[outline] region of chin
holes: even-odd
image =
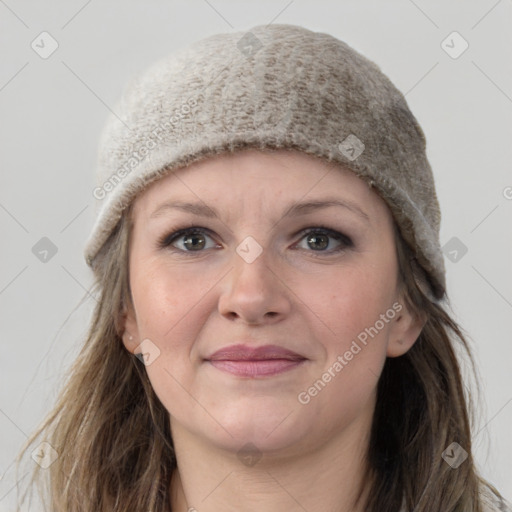
[[[294,405],[287,404],[271,404],[266,400],[259,400],[259,404],[255,402],[250,406],[245,403],[244,407],[234,408],[231,415],[225,409],[222,414],[215,417],[231,435],[222,429],[216,431],[221,434],[215,441],[225,449],[236,452],[242,447],[249,443],[253,445],[262,452],[277,451],[281,450],[286,451],[307,438],[312,426],[303,418],[299,417],[297,413],[301,411]]]
[[[212,442],[222,449],[231,452],[235,455],[246,465],[243,459],[247,456],[258,458],[262,456],[269,457],[270,455],[283,457],[290,456],[300,451],[299,447],[305,439],[294,429],[285,429],[281,432],[276,432],[269,436],[262,431],[256,432],[253,425],[247,428],[240,428],[236,433],[236,437],[222,436],[222,439],[211,439]]]

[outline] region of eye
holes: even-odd
[[[208,229],[196,226],[191,226],[180,229],[164,236],[158,242],[158,248],[163,249],[172,246],[179,252],[202,252],[202,250],[221,246],[217,244],[207,247],[207,239],[212,238]],[[309,248],[313,248],[312,252],[323,253],[319,255],[336,253],[354,246],[352,240],[344,234],[325,226],[317,226],[301,231],[302,239],[306,239]],[[332,244],[330,240],[335,240],[338,245],[330,250],[325,250]]]
[[[181,247],[177,247],[177,249],[183,252],[201,252],[202,249],[206,247],[206,239],[211,237],[206,233],[210,232],[206,229],[195,226],[181,229],[163,237],[158,243],[158,247],[162,249],[172,245],[176,247],[176,242],[182,243]]]
[[[300,232],[303,236],[302,239],[305,239],[308,247],[313,249],[313,252],[317,252],[330,254],[339,252],[348,248],[353,247],[354,244],[350,238],[342,233],[324,226],[319,226]],[[325,251],[331,244],[330,239],[334,239],[339,244],[335,247]]]

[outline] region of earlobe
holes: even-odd
[[[138,333],[137,324],[133,310],[130,308],[124,312],[122,322],[123,329],[122,340],[125,347],[129,352],[133,354],[135,350],[138,345]]]
[[[393,325],[390,330],[389,339],[386,355],[389,357],[398,357],[406,353],[414,344],[420,335],[423,328],[426,323],[427,319],[425,315],[415,313],[410,311],[408,307],[404,305],[399,315],[393,321]]]
[[[135,348],[134,339],[134,337],[126,331],[125,330],[122,337],[123,343],[126,349],[131,353],[133,353]]]

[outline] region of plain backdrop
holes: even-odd
[[[11,511],[17,488],[13,460],[25,439],[52,407],[65,370],[74,359],[85,335],[95,299],[87,293],[93,278],[83,258],[83,246],[94,219],[94,171],[99,133],[127,81],[154,61],[205,36],[226,31],[245,31],[258,24],[289,23],[335,35],[378,64],[402,92],[426,134],[429,159],[433,168],[442,213],[441,242],[445,249],[448,289],[455,316],[467,332],[479,368],[481,400],[474,433],[474,450],[481,471],[509,500],[512,496],[512,366],[512,168],[512,68],[512,0],[448,1],[405,0],[309,1],[302,0],[252,1],[204,0],[175,1],[93,0],[28,1],[0,0],[0,164],[1,174],[0,197],[1,251],[0,280],[1,338],[0,383],[0,511]],[[50,248],[46,261],[41,261],[40,247]]]

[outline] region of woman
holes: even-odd
[[[102,135],[97,189],[98,215],[85,255],[95,274],[100,294],[89,335],[54,411],[29,441],[34,447],[42,434],[46,470],[36,466],[36,476],[47,476],[47,501],[52,511],[184,511],[253,510],[468,512],[509,510],[504,498],[478,474],[472,454],[469,414],[454,345],[459,342],[471,357],[462,332],[446,311],[445,271],[439,243],[440,213],[422,131],[402,96],[377,66],[332,36],[291,25],[256,26],[247,33],[218,34],[205,39],[156,64],[129,87]]]

